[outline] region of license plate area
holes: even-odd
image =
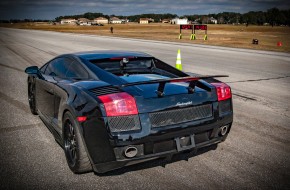
[[[189,149],[196,147],[195,146],[194,134],[192,134],[192,135],[180,137],[175,138],[176,145],[178,153],[180,151],[181,151]]]

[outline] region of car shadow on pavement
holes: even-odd
[[[165,168],[166,165],[183,160],[188,161],[189,159],[199,155],[207,152],[213,150],[217,149],[218,144],[216,144],[198,149],[198,151],[184,151],[186,152],[179,154],[175,154],[171,156],[173,157],[160,158],[153,160],[148,161],[134,165],[128,166],[118,169],[104,173],[100,174],[101,173],[95,173],[95,175],[97,175],[101,177],[104,176],[109,176],[122,175],[122,174],[130,172],[135,171],[161,166]]]

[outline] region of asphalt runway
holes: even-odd
[[[175,43],[119,38],[27,30],[8,29],[0,28],[0,125],[0,189],[166,189],[290,189],[290,54],[272,52]],[[25,68],[32,65],[40,66],[57,55],[72,52],[95,50],[112,50],[132,50],[146,52],[153,55],[170,64],[175,65],[177,49],[181,50],[183,69],[188,72],[193,72],[201,74],[227,74],[231,77],[221,79],[231,85],[233,93],[234,111],[234,123],[231,131],[226,141],[218,145],[217,149],[209,148],[201,150],[196,156],[192,155],[178,156],[171,161],[157,160],[125,168],[102,175],[91,173],[75,175],[68,168],[63,151],[45,126],[38,117],[31,114],[28,106]]]

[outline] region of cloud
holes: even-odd
[[[4,19],[17,18],[21,19],[25,18],[40,19],[53,19],[58,16],[80,14],[87,12],[100,12],[105,14],[126,15],[130,15],[148,13],[171,13],[180,15],[193,14],[204,14],[224,12],[238,12],[243,13],[251,11],[265,11],[271,8],[276,7],[280,9],[290,9],[290,2],[285,0],[238,0],[234,1],[224,0],[199,0],[195,1],[189,0],[178,0],[180,1],[172,0],[163,1],[157,0],[79,0],[69,0],[71,1],[59,0],[2,0],[0,3],[0,19]]]

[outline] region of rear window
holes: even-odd
[[[153,57],[144,57],[132,58],[128,57],[130,58],[116,58],[102,59],[88,60],[92,63],[100,68],[118,76],[136,74],[156,74],[172,78],[177,77],[182,77],[189,76],[184,73],[169,65]]]
[[[107,71],[115,71],[125,69],[125,70],[136,69],[150,69],[153,65],[153,63],[152,58],[128,58],[122,59],[124,58],[113,58],[111,59],[106,59],[90,60],[90,62],[103,69]]]

